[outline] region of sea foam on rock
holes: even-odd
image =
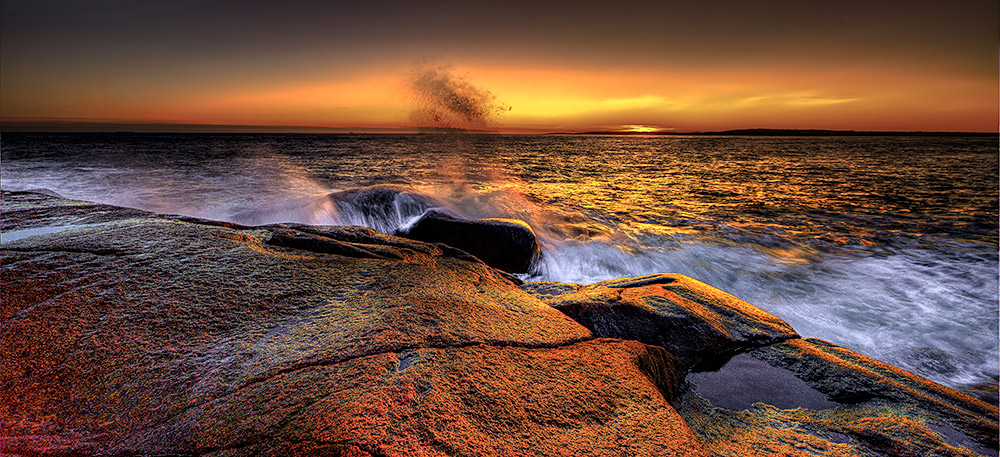
[[[0,450],[14,455],[349,455],[353,456],[542,455],[742,456],[747,455],[996,455],[997,407],[876,361],[817,340],[801,340],[785,323],[725,293],[680,275],[651,275],[584,286],[558,283],[514,285],[507,276],[460,249],[387,235],[368,228],[283,224],[253,227],[84,203],[33,194],[2,192],[4,234],[36,230],[2,245],[0,293],[4,329],[0,341]],[[689,369],[740,351],[777,370],[785,370],[838,404],[829,409],[781,409],[760,402],[741,412],[716,407],[699,395]],[[532,293],[595,322],[590,329],[536,298]],[[600,338],[611,329],[623,332],[616,338]]]

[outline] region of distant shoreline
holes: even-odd
[[[866,131],[844,130],[800,129],[737,129],[733,130],[698,132],[626,132],[604,131],[572,132],[553,132],[549,134],[562,135],[613,135],[636,136],[927,136],[940,137],[963,136],[1000,136],[1000,133],[992,132],[958,132],[936,131]]]
[[[369,135],[395,134],[424,135],[486,134],[491,135],[527,135],[646,136],[799,136],[803,137],[824,136],[901,136],[934,137],[1000,137],[1000,132],[920,131],[879,131],[812,129],[780,129],[758,128],[715,131],[675,131],[639,132],[604,130],[575,132],[571,131],[504,132],[499,130],[444,128],[349,128],[308,126],[184,124],[148,124],[68,123],[64,124],[8,122],[0,125],[0,133],[101,134],[306,134]]]

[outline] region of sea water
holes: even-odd
[[[364,225],[390,233],[435,207],[466,218],[505,217],[525,219],[538,234],[544,255],[526,279],[582,283],[657,272],[679,272],[729,292],[789,322],[802,336],[822,338],[953,387],[997,382],[998,359],[998,137],[946,137],[894,136],[818,137],[496,135],[115,134],[4,134],[0,140],[0,186],[5,190],[36,190],[65,197],[255,225],[279,222]]]

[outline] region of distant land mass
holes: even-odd
[[[568,132],[554,132],[550,134],[585,135],[619,135],[642,136],[667,136],[672,135],[695,136],[945,136],[999,136],[998,132],[955,132],[933,131],[866,131],[844,130],[804,129],[776,129],[754,128],[752,129],[739,129],[719,131],[691,132],[666,131],[654,132],[608,131]]]

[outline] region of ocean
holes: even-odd
[[[526,220],[539,236],[543,258],[523,279],[583,283],[658,272],[678,272],[725,290],[789,322],[802,336],[821,338],[956,388],[998,382],[998,350],[998,137],[847,136],[825,137],[370,134],[79,134],[3,133],[0,139],[0,187],[5,190],[34,190],[71,198],[254,225],[279,222],[364,225],[391,233],[433,206],[465,218],[504,217]]]

